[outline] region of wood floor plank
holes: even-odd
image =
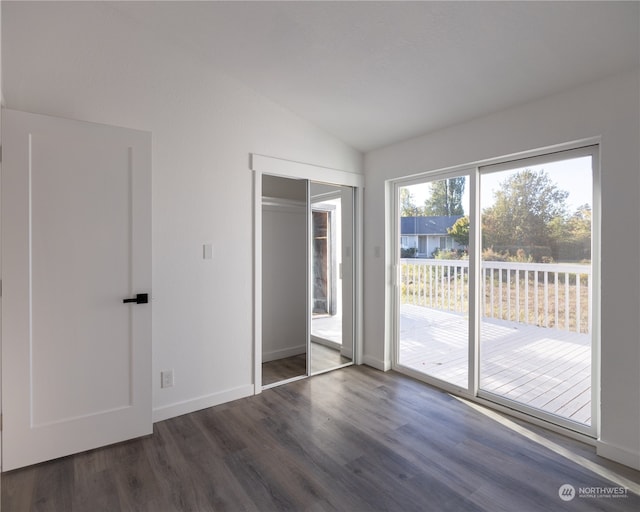
[[[115,479],[112,471],[108,469],[100,472],[90,472],[84,473],[80,471],[76,471],[74,486],[73,500],[71,509],[76,510],[93,510],[96,512],[108,512],[120,509],[120,501]]]
[[[7,510],[5,503],[9,503],[12,510],[20,511],[35,510],[32,505],[34,494],[34,487],[36,475],[40,469],[40,466],[32,466],[10,473],[8,478],[3,478],[1,487],[2,493],[2,509]]]
[[[262,363],[262,385],[267,385],[292,378],[306,375],[307,371],[306,367],[307,361],[306,353],[285,358]]]
[[[349,367],[264,391],[258,395],[154,424],[154,435],[3,474],[2,511],[14,512],[43,511],[83,512],[110,511],[161,512],[188,511],[269,512],[273,511],[348,512],[476,511],[480,512],[597,511],[622,512],[640,510],[640,497],[633,492],[620,499],[577,499],[563,503],[557,491],[565,482],[578,487],[616,486],[618,481],[629,482],[640,491],[640,472],[597,457],[592,447],[515,419],[504,420],[498,413],[483,413],[483,409],[395,372],[381,372],[365,367]],[[595,462],[602,471],[594,472],[579,461]],[[561,446],[567,456],[560,455],[552,446]]]
[[[148,460],[145,453],[145,439],[140,439],[118,444],[106,449],[113,472],[120,501],[121,511],[149,510],[159,496],[163,496],[164,492],[154,477],[153,469]],[[160,436],[154,436],[154,445],[161,449]]]
[[[45,463],[36,474],[33,493],[32,509],[41,512],[56,512],[62,510],[68,510],[72,509],[73,494],[73,463],[71,458],[67,457],[60,460],[58,464],[52,463]],[[54,489],[57,491],[52,493],[50,489]]]

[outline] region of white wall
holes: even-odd
[[[639,192],[640,154],[640,99],[639,74],[635,71],[501,112],[444,130],[368,153],[365,158],[367,186],[365,190],[365,275],[366,289],[364,346],[365,361],[378,367],[389,367],[390,361],[388,325],[385,321],[385,284],[392,276],[385,264],[385,180],[402,176],[464,164],[601,135],[602,215],[602,426],[599,453],[640,469],[640,258],[640,196]]]
[[[2,3],[4,97],[9,108],[147,130],[153,132],[153,366],[154,418],[158,420],[253,393],[252,300],[252,175],[249,169],[249,154],[253,152],[349,171],[361,169],[361,154],[223,74],[206,68],[192,56],[165,43],[121,15],[109,5],[92,2],[6,3]],[[175,387],[160,390],[160,370],[174,368]],[[213,260],[202,259],[202,243],[213,242]]]

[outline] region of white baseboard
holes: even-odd
[[[316,336],[312,334],[310,337],[312,342],[331,348],[335,350],[339,350],[342,349],[342,343],[336,342],[335,341],[320,337]]]
[[[373,356],[363,355],[363,364],[364,364],[385,372],[391,369],[390,361],[385,361],[372,357]]]
[[[267,362],[294,356],[306,353],[306,344],[301,345],[270,351],[267,352],[263,351],[262,356],[262,362]]]
[[[312,334],[311,337],[311,341],[320,345],[322,345],[335,350],[340,351],[341,356],[353,359],[353,351],[350,345],[343,346],[342,343],[337,342],[316,336]]]
[[[353,360],[353,351],[350,346],[347,348],[343,348],[341,351],[340,349],[340,353],[342,356],[347,358]]]
[[[640,451],[635,451],[606,442],[598,440],[596,446],[596,453],[600,456],[620,463],[640,471]]]
[[[154,423],[207,408],[249,396],[254,395],[254,386],[251,384],[200,397],[156,408],[153,411],[153,421]]]

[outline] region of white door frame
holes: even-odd
[[[354,255],[355,268],[354,273],[355,284],[354,333],[354,364],[362,364],[362,311],[363,227],[363,199],[364,175],[257,154],[252,154],[250,167],[253,172],[253,289],[253,333],[254,355],[254,395],[262,392],[262,178],[263,174],[296,179],[303,179],[335,185],[349,186],[355,189],[355,218]]]

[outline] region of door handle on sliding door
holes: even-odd
[[[138,294],[133,298],[123,299],[123,303],[129,303],[144,304],[148,303],[148,294],[146,293],[141,293],[143,294]]]

